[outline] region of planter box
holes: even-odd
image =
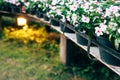
[[[74,31],[70,29],[66,26],[68,24],[66,23],[60,22],[60,28],[62,32],[71,33],[76,33]]]
[[[76,33],[77,42],[82,45],[87,46],[88,44],[88,40],[83,37],[78,33]],[[82,33],[80,34],[84,34],[86,33]]]
[[[44,13],[44,17],[43,17],[45,21],[49,21],[50,20],[48,16],[45,14]]]
[[[36,11],[34,10],[30,10],[29,14],[30,13],[32,15],[36,15]]]
[[[12,4],[10,3],[6,2],[0,5],[0,10],[9,12],[14,13],[19,13],[20,11],[20,7],[15,5],[16,4]]]
[[[51,25],[58,27],[60,26],[60,21],[56,19],[52,18],[50,18],[50,21]]]
[[[12,4],[11,12],[16,13],[20,13],[21,12],[21,8],[19,6],[13,5]]]
[[[105,62],[111,65],[120,66],[120,58],[119,60],[120,56],[119,51],[118,54],[117,54],[113,52],[117,50],[114,48],[114,47],[107,38],[102,37],[98,37],[96,38],[99,44],[100,45],[98,45],[101,59]],[[105,46],[107,48],[102,47]],[[101,46],[102,44],[103,46]],[[112,50],[114,51],[111,51]]]
[[[1,5],[0,10],[11,12],[12,12],[12,7],[10,3],[6,2],[5,2]]]
[[[36,14],[37,17],[39,18],[43,18],[44,17],[43,13],[42,13],[38,11]]]

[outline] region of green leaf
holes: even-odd
[[[119,44],[117,39],[115,39],[114,45],[115,43],[115,47],[118,51],[119,47]]]

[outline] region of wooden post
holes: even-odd
[[[60,40],[60,61],[64,64],[68,66],[70,66],[74,61],[74,57],[75,53],[74,55],[75,49],[75,45],[72,41],[68,39],[62,34],[61,33]]]

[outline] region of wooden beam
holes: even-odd
[[[36,22],[40,23],[44,23],[46,25],[50,26],[50,23],[46,22],[42,20],[39,20],[41,19],[35,16],[30,14],[20,13],[13,13],[5,11],[1,11],[0,9],[0,15],[3,16],[15,17],[22,16],[26,18],[27,20]]]

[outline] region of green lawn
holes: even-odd
[[[59,63],[59,56],[58,51],[54,52],[55,51],[45,50],[44,48],[40,48],[40,45],[35,43],[33,44],[27,44],[29,45],[19,43],[19,44],[15,41],[10,42],[8,41],[0,40],[0,80],[66,80],[64,79],[69,80],[72,78],[72,74],[71,73],[63,72],[64,67],[63,65]]]
[[[25,44],[15,41],[7,41],[3,39],[1,39],[0,42],[0,80],[101,80],[101,78],[103,78],[102,80],[119,80],[120,78],[116,76],[113,72],[112,75],[113,76],[109,76],[112,74],[109,74],[109,70],[105,67],[99,63],[92,63],[93,61],[91,63],[87,63],[87,66],[83,65],[78,67],[67,67],[63,65],[59,62],[59,53],[58,55],[59,49],[58,51],[59,46],[60,45],[56,44],[56,48],[55,45],[50,47],[52,48],[50,48],[42,47],[42,45],[37,43]],[[81,79],[82,76],[85,79]],[[97,64],[97,67],[95,68],[96,65],[94,64]],[[51,47],[55,47],[53,48]]]

